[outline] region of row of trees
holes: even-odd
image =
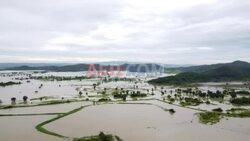
[[[82,81],[84,79],[88,79],[92,77],[81,76],[69,77],[56,76],[50,75],[52,76],[33,76],[29,78],[32,79],[38,80],[53,81],[66,81],[77,80]]]
[[[16,103],[16,97],[12,97],[11,99],[11,103],[14,104]],[[27,96],[23,96],[23,102],[26,103],[27,103],[28,97]]]
[[[8,82],[0,82],[0,86],[3,87],[13,85],[17,85],[22,83],[20,82],[16,82],[10,81]]]
[[[233,99],[230,101],[232,104],[241,105],[250,105],[250,98],[242,97],[241,98],[237,98]]]

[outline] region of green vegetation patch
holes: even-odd
[[[211,111],[218,112],[223,112],[223,109],[219,108],[216,108]]]
[[[174,85],[179,86],[184,85],[184,86],[192,83],[201,82],[204,80],[206,80],[209,78],[206,76],[201,74],[190,72],[183,72],[185,73],[180,73],[174,76],[163,77],[155,79],[148,81],[150,84],[167,85]]]
[[[199,121],[204,124],[214,124],[218,122],[219,122],[222,117],[222,115],[220,113],[216,112],[205,112],[203,113],[199,113]]]
[[[250,95],[250,92],[248,91],[240,90],[242,91],[237,91],[234,93],[241,95]]]
[[[49,105],[60,104],[74,102],[78,101],[73,99],[71,100],[55,100],[43,101],[37,105]]]
[[[97,101],[100,102],[108,102],[112,100],[108,98],[107,98],[101,98]]]
[[[134,93],[130,95],[132,98],[142,97],[146,97],[148,95],[143,93],[142,94],[140,93]]]
[[[228,116],[233,117],[242,117],[240,118],[250,117],[250,111],[243,111],[239,113],[232,113],[228,114]]]
[[[240,97],[242,98],[236,98],[231,100],[230,102],[233,104],[241,106],[242,105],[250,105],[250,98],[244,97]]]
[[[250,117],[250,110],[249,109],[239,108],[233,108],[229,110],[228,109],[226,115],[230,117],[242,117],[240,118]]]
[[[29,99],[32,101],[37,100],[42,100],[55,99],[57,97],[51,96],[41,96],[43,97],[33,98]]]
[[[0,82],[0,87],[3,87],[13,85],[18,85],[22,83],[20,82],[16,82],[10,81],[8,82]]]
[[[179,103],[183,106],[197,106],[201,104],[202,103],[204,103],[202,101],[196,98],[189,98],[187,97],[184,99],[185,100]]]
[[[94,77],[81,76],[69,77],[55,76],[32,76],[31,79],[39,80],[48,81],[67,81],[76,80],[80,80],[80,81],[84,79],[90,79]]]
[[[118,136],[114,136],[109,134],[105,134],[102,132],[100,132],[100,134],[96,136],[92,136],[80,138],[76,138],[72,141],[122,141]]]
[[[236,81],[249,81],[250,77],[250,63],[239,61],[235,61],[235,62],[223,64],[205,65],[182,68],[174,68],[181,71],[182,72],[174,76],[170,76],[154,79],[149,81],[149,83],[155,84],[166,85],[180,85],[193,83],[206,82],[215,82]]]

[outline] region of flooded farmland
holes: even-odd
[[[5,141],[14,141],[18,140],[29,141],[35,141],[33,140],[40,141],[62,141],[62,139],[53,137],[54,136],[49,136],[40,133],[35,130],[35,125],[43,121],[53,117],[54,116],[19,116],[15,117],[0,117],[0,127],[1,125],[0,132],[0,140]]]
[[[250,7],[250,0],[88,0],[0,0],[0,141],[250,141],[250,136]]]
[[[229,110],[236,108],[244,108],[244,111],[250,108],[247,106],[236,106],[230,103],[230,95],[226,95],[222,98],[203,97],[193,93],[202,92],[208,92],[213,93],[227,89],[231,87],[241,90],[247,90],[243,84],[238,82],[226,83],[203,83],[196,87],[155,86],[146,82],[151,79],[147,77],[113,78],[107,80],[103,77],[85,78],[82,79],[83,74],[78,72],[58,73],[54,72],[38,73],[24,71],[22,72],[8,72],[1,72],[1,82],[13,81],[22,83],[15,85],[0,87],[0,97],[1,101],[0,118],[0,125],[4,127],[0,129],[0,140],[12,141],[17,137],[23,140],[46,140],[51,141],[84,139],[81,137],[95,138],[101,131],[107,135],[117,136],[116,140],[133,141],[150,141],[154,140],[159,141],[171,140],[176,141],[191,140],[197,141],[202,140],[206,141],[211,140],[219,141],[221,140],[236,141],[234,140],[245,141],[250,137],[250,118],[231,117],[236,115]],[[219,107],[222,111],[219,121],[213,122],[207,124],[201,123],[199,113],[210,112]],[[28,100],[24,103],[23,96],[27,96]],[[15,137],[11,136],[12,130],[16,135]],[[74,81],[75,77],[82,78]],[[30,138],[25,139],[28,133]],[[13,102],[13,97],[17,100]]]

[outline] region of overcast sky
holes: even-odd
[[[250,61],[250,0],[0,0],[0,62],[68,62],[72,63],[87,62],[121,61],[142,62],[153,62],[171,64],[208,64],[222,62],[228,62],[236,60]]]

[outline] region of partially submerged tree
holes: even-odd
[[[23,96],[23,102],[26,103],[27,103],[28,97],[27,96]]]
[[[127,94],[126,96],[125,94],[122,98],[123,101],[126,101]]]
[[[101,133],[97,136],[99,136],[99,141],[109,141],[108,137],[102,132],[99,132]]]
[[[231,94],[230,92],[230,96],[233,98],[231,99],[235,99],[237,96],[237,94],[233,92]]]
[[[14,97],[11,98],[11,103],[14,104],[16,103],[16,98]]]
[[[42,83],[39,87],[40,90],[43,86],[43,85]]]
[[[176,112],[174,109],[169,109],[169,111],[172,115],[173,114]]]
[[[165,92],[161,91],[161,95],[164,95],[164,93]]]
[[[223,109],[221,108],[214,108],[216,109],[212,109],[212,111],[217,112],[223,112]]]
[[[97,84],[95,82],[93,85],[94,91],[96,88]]]
[[[83,93],[80,91],[79,94],[80,98],[81,97]]]

